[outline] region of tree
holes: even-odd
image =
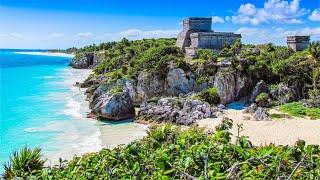
[[[316,42],[313,42],[309,45],[308,50],[309,55],[307,59],[307,63],[311,65],[312,71],[312,82],[313,90],[315,91],[317,88],[317,84],[320,72],[320,41]]]

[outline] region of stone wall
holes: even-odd
[[[295,51],[301,51],[307,48],[308,48],[310,39],[310,36],[287,36],[287,43],[288,47],[292,48]]]
[[[195,57],[196,55],[197,49],[202,48],[207,48],[211,49],[220,50],[226,44],[233,44],[238,38],[242,38],[240,34],[236,34],[229,32],[215,32],[211,30],[212,18],[198,18],[193,17],[184,19],[183,24],[183,30],[178,35],[177,39],[176,46],[180,47],[182,51],[184,51],[187,57]]]
[[[232,33],[224,32],[200,32],[196,33],[192,33],[190,36],[191,40],[191,44],[190,47],[202,48],[217,49],[222,49],[225,44],[232,44],[239,38],[241,38],[241,35]]]

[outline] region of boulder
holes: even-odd
[[[267,92],[268,88],[267,89],[267,84],[262,80],[258,82],[254,88],[250,96],[249,101],[250,102],[254,102],[256,98],[259,94],[263,92]]]
[[[270,116],[268,112],[268,109],[266,108],[258,107],[257,104],[253,103],[243,111],[245,112],[243,113],[248,113],[252,115],[253,116],[253,120],[260,121],[266,121],[271,120]]]
[[[265,108],[258,107],[256,111],[253,114],[253,119],[257,121],[267,121],[271,120],[270,116],[268,112],[268,110],[269,109]]]
[[[209,104],[200,100],[195,100],[186,98],[170,97],[164,97],[166,98],[154,99],[147,102],[142,103],[140,111],[138,115],[137,119],[144,120],[152,120],[160,122],[169,122],[184,125],[189,125],[196,121],[194,120],[212,117],[214,110]]]
[[[229,103],[235,100],[236,96],[235,94],[236,90],[236,81],[234,71],[230,68],[219,68],[219,69],[215,76],[214,83],[214,88],[215,86],[218,90],[218,92],[220,99],[220,103],[225,104]]]
[[[93,108],[93,111],[100,117],[111,120],[121,120],[133,118],[135,117],[135,111],[132,100],[131,99],[129,93],[125,92],[117,92],[119,93],[109,94],[111,93],[106,93],[100,96],[97,100],[97,102]]]

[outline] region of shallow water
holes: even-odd
[[[88,103],[85,99],[84,93],[85,89],[81,89],[72,85],[77,81],[81,81],[89,75],[90,71],[73,69],[67,66],[71,57],[43,56],[31,54],[18,54],[6,51],[0,51],[0,75],[1,103],[0,126],[0,163],[7,161],[13,150],[17,150],[25,146],[35,147],[37,146],[41,147],[46,158],[49,158],[48,163],[53,164],[57,162],[59,157],[70,159],[75,154],[81,154],[100,150],[103,147],[113,147],[118,144],[127,143],[137,138],[142,137],[145,133],[145,127],[131,122],[127,122],[118,124],[98,122],[98,121],[86,118],[86,114],[89,112]]]

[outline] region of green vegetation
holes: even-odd
[[[220,179],[274,179],[278,178],[283,179],[315,179],[320,176],[320,146],[306,145],[304,141],[299,141],[293,146],[277,146],[273,144],[256,147],[251,145],[247,137],[240,136],[242,126],[238,126],[238,133],[235,144],[231,142],[231,134],[229,131],[232,126],[232,121],[225,118],[214,134],[206,132],[198,128],[192,128],[185,130],[181,130],[181,128],[169,125],[158,126],[154,127],[148,132],[148,136],[139,141],[135,141],[126,146],[120,146],[110,150],[104,149],[97,153],[91,153],[79,157],[75,157],[67,163],[62,162],[55,167],[49,167],[41,169],[32,169],[24,174],[16,174],[16,176],[33,179],[188,179],[192,178],[207,179],[211,178]]]
[[[198,94],[199,99],[203,100],[207,102],[212,105],[215,105],[220,103],[220,98],[218,93],[218,89],[214,87],[213,88],[209,88],[202,91]]]
[[[4,167],[5,173],[3,174],[3,178],[8,179],[12,179],[15,177],[23,177],[27,176],[31,174],[35,171],[38,171],[42,169],[45,162],[45,161],[41,160],[41,149],[39,148],[32,149],[25,147],[19,152],[15,151],[10,159],[9,163],[4,164]]]
[[[297,117],[307,116],[311,118],[312,119],[320,119],[320,108],[308,108],[304,106],[303,105],[301,102],[295,102],[291,103],[288,103],[281,106],[280,105],[280,110],[289,114],[293,116],[299,116]]]
[[[207,61],[207,60],[216,62],[218,57],[214,52],[212,49],[200,49],[197,51],[197,55],[199,59],[202,59]]]
[[[122,93],[123,91],[123,86],[114,86],[114,87],[110,89],[109,93],[112,95],[116,94],[117,93]]]
[[[256,97],[255,101],[259,107],[260,106],[264,107],[268,106],[269,102],[269,95],[267,93],[263,92],[261,93]]]

